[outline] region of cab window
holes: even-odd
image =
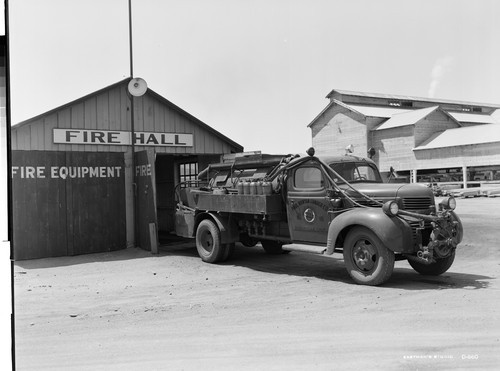
[[[316,189],[324,187],[324,183],[322,173],[320,169],[315,167],[303,167],[295,170],[294,180],[294,184],[295,188],[300,189]]]
[[[333,163],[329,166],[343,178],[349,182],[372,182],[381,183],[382,181],[379,173],[377,169],[373,167],[366,163],[342,162],[344,163]],[[342,183],[344,182],[334,176],[334,181],[337,183]]]

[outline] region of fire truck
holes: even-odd
[[[305,156],[255,154],[235,156],[233,160],[210,165],[200,173],[196,184],[179,184],[176,188],[177,208],[175,218],[176,235],[195,239],[198,253],[203,261],[209,263],[223,262],[230,258],[238,242],[248,247],[261,246],[268,254],[281,254],[293,251],[323,255],[342,254],[346,269],[355,284],[381,285],[391,277],[396,260],[407,260],[413,269],[423,275],[439,275],[447,271],[453,263],[456,249],[463,236],[463,227],[455,211],[456,202],[453,197],[444,198],[437,206],[432,190],[419,184],[384,183],[376,165],[372,160],[349,155],[341,156],[315,156],[314,149],[310,148]]]

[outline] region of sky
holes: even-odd
[[[326,95],[334,89],[500,104],[500,2],[496,0],[198,0],[132,0],[133,58],[133,76],[144,78],[151,89],[241,145],[248,151],[260,150],[265,153],[303,153],[311,144],[311,132],[307,126],[328,103]],[[11,47],[11,94],[12,124],[16,124],[112,84],[130,76],[128,13],[128,0],[9,0],[9,36]]]

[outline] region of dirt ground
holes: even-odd
[[[465,236],[454,264],[448,272],[439,277],[420,276],[405,262],[397,262],[393,277],[382,287],[358,286],[351,281],[338,254],[332,258],[296,253],[278,256],[266,255],[261,248],[238,247],[231,261],[218,265],[205,264],[200,260],[193,245],[163,247],[158,257],[139,249],[128,249],[119,252],[15,262],[15,343],[17,370],[338,370],[353,369],[380,370],[478,370],[497,369],[500,362],[499,282],[500,198],[458,199],[457,211],[465,225]]]

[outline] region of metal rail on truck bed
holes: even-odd
[[[197,209],[202,210],[214,210],[220,212],[224,212],[248,214],[254,214],[269,215],[282,213],[281,194],[263,195],[252,195],[230,194],[219,194],[196,190],[191,190],[192,195]]]

